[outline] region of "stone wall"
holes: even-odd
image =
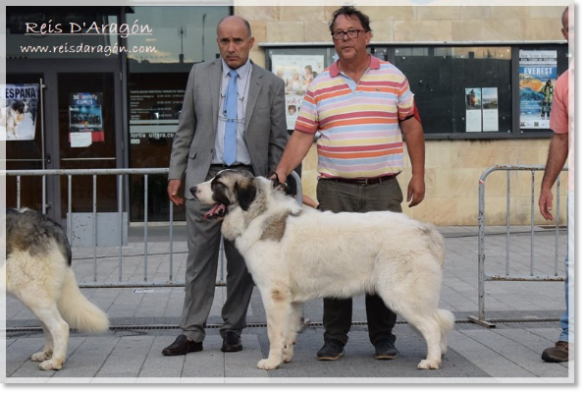
[[[358,7],[370,17],[373,34],[372,44],[397,42],[542,41],[562,40],[560,19],[565,7],[464,7],[385,7]],[[494,164],[545,165],[548,152],[549,139],[527,140],[508,140],[426,141],[426,198],[418,207],[410,208],[404,203],[404,211],[410,216],[439,225],[463,225],[476,226],[478,222],[478,183],[481,173]],[[307,42],[332,43],[328,25],[332,13],[337,7],[242,7],[235,7],[235,13],[249,20],[257,42],[250,56],[258,65],[265,65],[264,49],[257,44],[266,43]],[[501,225],[506,223],[506,175],[502,171],[489,175],[486,190],[486,225]],[[531,172],[514,172],[511,177],[511,224],[530,224]],[[303,189],[306,195],[315,197],[316,175],[316,150],[314,146],[303,162]],[[535,174],[534,218],[537,224],[545,224],[538,210],[538,200],[542,171]],[[566,172],[561,177],[561,222],[566,224]],[[405,197],[410,174],[409,163],[406,159],[405,169],[399,178]]]

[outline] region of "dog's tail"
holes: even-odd
[[[109,319],[105,313],[86,298],[80,290],[75,279],[73,271],[69,269],[64,282],[62,290],[61,297],[58,302],[58,309],[65,321],[73,328],[86,332],[106,332],[109,328]]]
[[[438,309],[435,313],[434,318],[439,324],[441,331],[441,335],[444,336],[454,328],[455,318],[452,312],[442,309]]]

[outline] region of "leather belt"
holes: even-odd
[[[396,178],[396,175],[389,175],[373,178],[358,179],[344,178],[320,178],[323,180],[328,180],[337,182],[346,183],[366,185],[379,184]]]
[[[252,167],[252,165],[250,164],[241,164],[241,163],[229,165],[223,164],[218,164],[215,163],[211,164],[211,167],[225,169],[229,169],[245,167]]]

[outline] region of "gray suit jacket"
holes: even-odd
[[[179,119],[179,125],[174,140],[171,154],[168,179],[182,179],[186,198],[194,198],[189,189],[204,181],[211,165],[217,129],[222,65],[221,58],[211,62],[195,64],[190,72],[181,113]],[[285,86],[283,81],[275,75],[252,63],[252,72],[250,78],[245,120],[244,138],[251,157],[253,169],[256,176],[265,176],[276,168],[288,139],[285,110],[284,95]]]

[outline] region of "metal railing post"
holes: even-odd
[[[121,283],[122,279],[122,267],[123,255],[122,251],[124,231],[123,230],[124,226],[123,217],[123,175],[118,175],[118,212],[119,234],[118,259],[118,279]]]
[[[92,241],[94,254],[93,252],[94,274],[94,282],[97,282],[97,241],[98,237],[97,230],[97,175],[93,174],[93,213],[92,217],[93,233]]]

